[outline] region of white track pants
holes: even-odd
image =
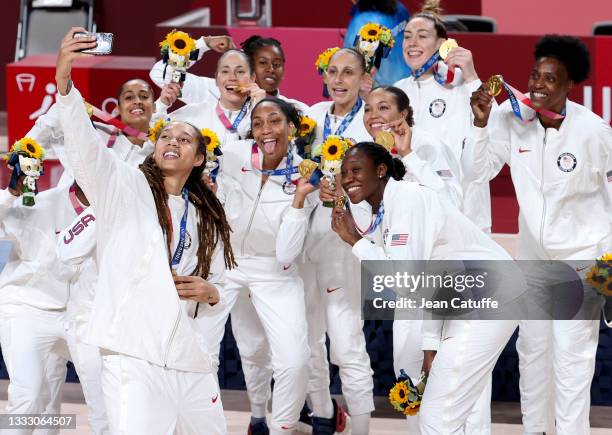
[[[402,368],[411,379],[417,380],[420,375],[423,361],[422,340],[422,320],[395,320],[393,324],[394,370],[397,378]],[[465,426],[465,435],[489,435],[491,431],[491,400],[492,380],[490,376],[489,380],[474,407],[469,414]],[[420,435],[419,422],[419,414],[412,416],[406,416],[408,433],[412,435]]]
[[[102,358],[100,354],[99,348],[85,343],[79,340],[76,336],[72,327],[67,333],[68,346],[72,360],[75,366],[88,409],[88,416],[91,432],[95,435],[105,435],[110,433],[107,417],[101,378],[102,366]]]
[[[519,357],[521,405],[525,433],[540,433],[546,431],[551,433],[556,430],[557,435],[588,435],[590,431],[589,417],[590,405],[590,389],[594,373],[599,335],[599,320],[528,320],[519,322],[519,336],[516,345]],[[552,278],[566,272],[564,264],[532,263],[524,263],[523,268],[531,289],[530,315],[535,314],[544,318],[550,312],[551,303],[560,301],[558,296],[553,298],[546,290],[552,281],[550,267],[560,267],[558,274],[553,273]],[[598,317],[603,302],[591,288],[586,288],[581,313],[585,319]],[[585,267],[580,274],[584,276],[590,267]],[[584,266],[591,266],[588,261]]]
[[[252,408],[266,409],[271,396],[271,382],[273,375],[270,346],[267,341],[265,331],[252,303],[249,292],[243,291],[239,293],[231,312],[231,319],[232,331],[239,350],[248,396]]]
[[[434,360],[421,406],[419,427],[422,435],[462,435],[466,433],[465,427],[468,417],[479,400],[491,378],[491,373],[500,354],[517,326],[518,321],[498,320],[453,320],[447,322],[447,326],[437,354]]]
[[[10,380],[8,391],[8,403],[6,412],[10,414],[28,414],[58,411],[61,403],[61,385],[65,381],[66,369],[66,348],[64,324],[65,312],[42,310],[27,306],[5,305],[0,308],[0,344]],[[22,430],[0,430],[0,434],[15,435],[32,434],[32,429]],[[36,431],[41,434],[57,433],[57,431]]]
[[[358,263],[355,259],[354,263],[344,268],[344,276],[335,285],[324,277],[334,276],[335,270],[344,266],[331,263],[305,264],[301,265],[301,275],[305,283],[309,343],[311,350],[309,384],[309,395],[321,391],[326,391],[328,395],[330,382],[326,344],[326,332],[330,340],[330,362],[338,366],[344,396],[350,415],[368,414],[374,410],[372,369],[363,332],[363,322],[361,318],[361,303]]]
[[[143,360],[119,354],[103,355],[102,382],[111,433],[115,435],[166,435],[179,434],[198,435],[204,433],[213,435],[226,433],[226,426],[220,394],[215,376],[211,373],[186,372],[157,366]]]
[[[288,433],[296,426],[305,399],[308,370],[309,349],[307,339],[307,332],[303,284],[294,265],[286,269],[273,258],[266,257],[239,258],[239,267],[226,272],[227,284],[223,291],[223,309],[209,315],[198,318],[200,331],[211,346],[210,352],[215,355],[219,355],[219,345],[223,337],[225,323],[235,303],[241,292],[250,292],[251,300],[263,328],[270,347],[275,384],[273,394],[271,434]]]

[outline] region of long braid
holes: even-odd
[[[152,192],[155,202],[158,219],[167,243],[168,259],[169,263],[171,260],[171,230],[168,215],[168,196],[165,189],[164,182],[164,176],[160,169],[155,163],[151,154],[145,160],[140,166],[140,168],[148,182]]]
[[[185,185],[189,193],[189,200],[196,207],[198,218],[197,228],[198,236],[197,266],[191,275],[200,276],[206,280],[209,275],[213,253],[220,236],[223,244],[225,264],[226,268],[232,268],[236,266],[235,258],[231,247],[230,238],[231,229],[226,217],[223,207],[220,202],[202,179],[204,164],[193,168]],[[150,186],[156,205],[159,222],[167,241],[168,261],[171,261],[171,230],[168,215],[168,196],[163,182],[164,176],[160,168],[156,165],[152,155],[149,155],[140,167]],[[192,126],[198,133],[199,150],[205,152],[204,140],[197,129]]]

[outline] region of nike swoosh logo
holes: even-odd
[[[519,153],[532,152],[530,151],[532,150],[528,149],[519,148],[518,151]]]
[[[293,429],[293,426],[287,426],[283,425],[282,424],[281,429],[285,430],[289,430]]]
[[[580,272],[590,267],[591,266],[588,266],[580,268],[575,268],[576,273],[577,272]]]
[[[292,265],[285,265],[284,267],[283,265],[283,270],[285,271],[289,269],[291,266]]]
[[[250,172],[250,170],[244,167],[242,167],[241,170],[241,172],[245,173],[246,172]]]
[[[441,341],[445,341],[451,338],[454,338],[452,337],[446,337]]]
[[[326,289],[327,293],[331,293],[341,288],[342,287],[337,287],[335,288],[328,288]]]
[[[218,393],[216,396],[212,398],[212,402],[213,404],[216,403],[219,397]]]

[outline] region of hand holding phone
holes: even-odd
[[[95,35],[96,41],[96,47],[92,49],[88,49],[81,51],[84,53],[96,55],[107,55],[112,53],[113,39],[113,33],[92,33],[78,32],[74,34],[74,38],[94,37]]]

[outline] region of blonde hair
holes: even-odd
[[[439,17],[442,15],[443,10],[440,5],[440,0],[426,0],[423,5],[421,9],[420,13],[424,13],[433,15]]]

